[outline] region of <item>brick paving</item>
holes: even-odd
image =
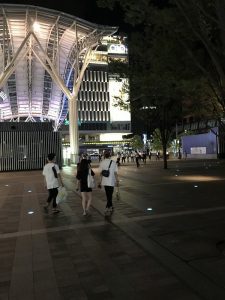
[[[104,217],[105,197],[103,190],[94,190],[91,216],[82,216],[80,193],[75,192],[75,167],[64,167],[62,174],[68,193],[68,200],[60,205],[60,214],[45,213],[43,209],[47,195],[43,182],[41,171],[0,173],[0,300],[40,300],[62,299],[69,300],[92,299],[131,299],[174,300],[225,299],[225,276],[224,272],[225,258],[223,252],[217,245],[225,240],[224,230],[225,226],[225,204],[223,199],[225,174],[223,163],[215,161],[204,162],[200,161],[192,162],[174,161],[169,163],[169,170],[162,170],[162,162],[149,162],[138,169],[131,164],[120,167],[121,200],[114,199],[115,211],[111,217]]]

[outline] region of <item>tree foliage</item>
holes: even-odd
[[[117,5],[124,11],[124,20],[134,27],[129,37],[129,48],[130,56],[129,67],[131,108],[135,115],[151,122],[152,128],[159,128],[162,142],[165,163],[163,167],[167,168],[166,157],[166,147],[176,123],[184,117],[190,115],[199,120],[205,118],[221,118],[225,113],[225,66],[224,62],[225,48],[225,0],[160,0],[99,0],[100,5],[112,9]],[[140,109],[144,108],[156,107],[156,109]]]
[[[131,145],[133,149],[138,150],[143,149],[143,147],[144,145],[142,140],[140,136],[138,135],[136,135],[131,139],[130,144]]]

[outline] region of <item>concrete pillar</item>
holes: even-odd
[[[71,163],[76,163],[78,162],[79,150],[79,141],[78,122],[78,115],[77,102],[77,98],[75,97],[71,97],[73,98],[69,99],[69,130],[70,138],[71,158]]]

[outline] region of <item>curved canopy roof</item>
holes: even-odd
[[[63,121],[67,114],[68,110],[68,105],[69,91],[67,87],[70,80],[76,81],[85,59],[87,59],[87,52],[90,56],[90,50],[94,48],[104,36],[111,35],[116,32],[117,27],[103,26],[89,22],[65,13],[40,7],[22,5],[0,4],[0,114],[1,120],[13,120],[38,121],[49,120],[54,121],[57,127]]]

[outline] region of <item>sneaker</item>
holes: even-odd
[[[55,208],[53,208],[52,211],[54,213],[59,213],[61,211],[59,209]]]
[[[87,215],[87,214],[84,210],[83,215],[83,216]]]

